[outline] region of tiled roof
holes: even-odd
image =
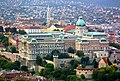
[[[102,59],[107,65],[108,62],[106,58],[104,56]]]
[[[1,77],[10,78],[20,77],[23,76],[27,76],[27,73],[14,73],[10,74],[2,74]]]
[[[77,70],[101,70],[98,68],[82,68],[78,67]]]
[[[68,25],[64,28],[65,32],[66,32],[70,30],[75,30],[75,25]]]

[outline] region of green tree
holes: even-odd
[[[68,48],[68,53],[75,53],[75,50],[71,47]]]
[[[54,69],[54,65],[50,63],[49,63],[45,65],[45,68],[48,69],[52,69],[53,70]]]
[[[6,69],[6,65],[8,62],[6,59],[2,58],[0,58],[0,68]]]
[[[0,41],[1,41],[5,38],[3,34],[0,34]]]
[[[96,81],[97,81],[97,80],[99,77],[99,71],[95,70],[97,71],[93,71],[93,73],[92,78]]]
[[[93,61],[94,68],[98,68],[98,63],[95,58]]]
[[[5,79],[4,78],[0,78],[0,81],[5,81]]]
[[[23,30],[19,30],[19,34],[23,35],[27,33]]]
[[[112,64],[109,59],[108,57],[107,59],[109,67],[111,64],[112,66]]]
[[[10,70],[14,69],[11,67],[13,67],[13,63],[11,62],[7,62],[9,63],[5,64],[5,69]]]
[[[26,66],[21,66],[21,70],[27,72],[28,71],[28,67]]]
[[[11,47],[11,51],[12,53],[16,53],[17,51],[16,52],[16,47],[12,46],[14,47]]]
[[[37,56],[36,59],[36,63],[37,65],[41,65],[42,66],[43,65],[43,61],[41,57],[39,56]]]
[[[53,64],[51,64],[49,63],[45,65],[45,69],[42,70],[41,75],[43,75],[45,77],[49,78],[53,78],[53,74],[54,68]]]
[[[55,68],[53,72],[54,79],[55,78],[60,79],[61,73],[62,75],[62,70],[58,68]]]
[[[86,65],[89,61],[89,57],[85,57],[85,59]]]
[[[33,70],[29,72],[33,75],[35,74],[35,73],[34,69],[31,69]]]
[[[116,58],[113,62],[113,63],[117,63],[117,62]]]
[[[84,56],[84,52],[79,50],[76,52],[76,55],[80,56],[78,57],[83,57]]]
[[[11,68],[11,69],[20,70],[21,63],[18,61],[13,62],[13,64]]]
[[[70,63],[73,69],[74,68],[75,69],[79,64],[80,63],[76,60],[72,60]]]
[[[94,71],[93,74],[93,79],[96,81],[102,81],[100,80],[107,81],[115,81],[119,79],[120,79],[119,75],[120,77],[120,72],[116,72],[115,66],[111,65],[112,66],[109,66],[102,68],[98,71]]]
[[[52,57],[55,53],[56,56],[56,54],[59,55],[61,53],[59,51],[55,49],[55,51],[54,49],[51,53]]]
[[[82,78],[80,79],[85,79],[85,75],[83,74],[79,76]]]
[[[4,32],[3,28],[4,27],[0,26],[0,32]]]

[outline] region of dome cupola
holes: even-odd
[[[76,23],[76,26],[85,26],[86,24],[84,20],[83,20],[81,16]]]

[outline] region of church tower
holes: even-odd
[[[53,55],[53,56],[54,68],[57,68],[58,66],[58,55]]]
[[[51,20],[53,20],[53,18],[51,16],[51,10],[49,6],[48,5],[47,11],[47,15],[46,18],[48,27],[49,25]]]
[[[83,20],[81,16],[76,23],[75,34],[75,35],[80,36],[82,37],[84,33],[88,31],[86,28],[86,24],[84,20]]]

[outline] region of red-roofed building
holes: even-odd
[[[75,25],[67,25],[64,29],[65,33],[66,32],[70,30],[75,30]]]
[[[103,57],[99,62],[99,68],[108,66],[108,63],[107,58]]]
[[[87,78],[92,78],[93,71],[97,70],[101,70],[98,68],[85,68],[77,67],[76,72],[76,74],[79,78],[81,74],[82,76],[82,74]]]
[[[4,73],[0,75],[0,77],[4,78],[8,81],[10,81],[14,79],[19,79],[17,78],[23,77],[29,75],[25,72],[21,72],[23,73],[19,72],[19,73],[15,72],[17,73],[11,72],[9,73]]]

